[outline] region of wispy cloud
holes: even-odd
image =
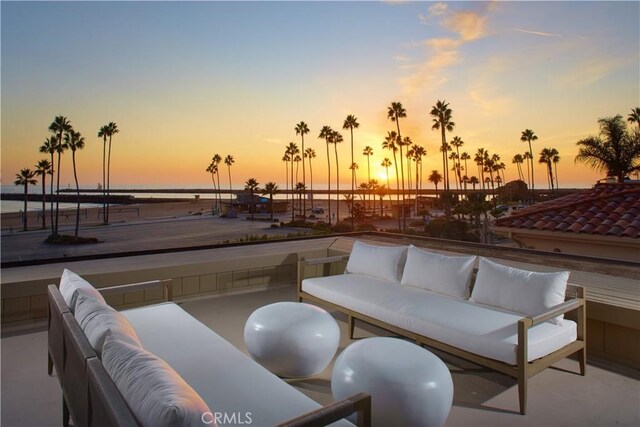
[[[486,17],[478,13],[466,10],[458,11],[450,11],[447,3],[436,3],[429,7],[426,15],[417,15],[421,23],[428,25],[437,23],[445,30],[454,34],[448,37],[441,37],[425,39],[419,45],[425,49],[421,59],[412,68],[405,62],[401,62],[401,69],[412,71],[400,79],[401,84],[409,95],[418,93],[427,88],[432,89],[447,82],[449,77],[445,71],[461,61],[460,49],[464,44],[481,38],[487,34],[486,27]]]
[[[529,30],[518,28],[514,28],[511,30],[524,33],[529,34],[546,37],[562,37],[562,35],[558,34],[549,33],[538,31]]]

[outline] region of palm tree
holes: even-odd
[[[79,231],[80,209],[80,195],[79,184],[77,175],[76,158],[76,151],[84,149],[85,144],[85,140],[81,133],[72,130],[65,135],[65,144],[72,152],[72,157],[73,171],[76,188],[77,200],[76,217],[75,230],[74,235],[77,239]]]
[[[520,154],[516,154],[512,159],[512,164],[515,164],[517,168],[518,176],[520,180],[524,181],[523,176],[521,165],[524,161],[523,156]]]
[[[302,157],[298,154],[296,154],[293,159],[293,163],[294,161],[296,166],[295,176],[296,178],[294,179],[298,182],[299,181],[298,179],[299,173],[298,175],[299,169],[299,165],[302,160]],[[304,167],[304,163],[303,161],[303,165]]]
[[[336,164],[336,189],[337,193],[336,204],[336,224],[340,224],[339,207],[339,198],[340,194],[339,185],[339,168],[338,159],[337,144],[343,142],[343,138],[341,134],[337,131],[333,131],[330,139],[330,143],[334,144],[334,148]]]
[[[232,189],[231,172],[231,167],[235,162],[235,161],[232,155],[228,155],[224,158],[224,162],[228,167],[228,172],[230,191],[230,210],[234,209],[233,208],[233,198]]]
[[[457,153],[453,151],[452,150],[449,154],[448,159],[452,161],[453,165],[450,170],[454,172],[454,179],[456,186],[456,187],[459,191],[460,186],[459,183],[458,164],[458,160],[459,158]]]
[[[399,149],[400,153],[401,189],[402,187],[402,205],[401,214],[403,227],[406,227],[406,221],[404,207],[405,196],[404,189],[404,158],[402,148],[404,142],[402,138],[398,119],[407,117],[406,111],[400,102],[392,102],[391,106],[388,107],[387,114],[387,118],[396,123],[397,127],[397,138],[396,143]]]
[[[310,173],[310,186],[312,198],[311,197],[312,210],[314,206],[313,185],[313,181],[312,164],[311,160],[316,157],[316,153],[314,149],[312,148],[307,148],[304,152],[303,156],[308,159],[309,163]],[[306,206],[306,202],[305,200],[305,204]]]
[[[475,186],[480,183],[479,182],[478,178],[475,176],[471,176],[469,179],[469,183],[472,184],[473,189],[475,192]]]
[[[218,167],[214,162],[213,159],[210,164],[208,166],[205,171],[211,174],[212,183],[214,191],[215,192],[216,192],[216,186],[215,175],[217,171]],[[215,193],[214,197],[216,197]],[[217,197],[216,200],[217,202]]]
[[[556,182],[556,189],[560,190],[559,189],[558,181],[557,164],[559,163],[560,159],[559,153],[556,150],[552,158],[552,161],[554,165],[555,178]]]
[[[397,200],[398,206],[400,203],[400,198],[399,187],[400,185],[398,171],[397,158],[396,154],[398,150],[397,144],[398,134],[394,131],[389,132],[382,144],[382,148],[392,151],[394,158],[394,162],[396,177]],[[398,219],[398,226],[401,231],[402,228],[401,215],[399,210]],[[388,172],[387,177],[388,179]]]
[[[254,208],[255,204],[254,199],[254,192],[260,192],[259,184],[255,178],[249,178],[245,184],[244,190],[249,191],[250,195],[250,200],[249,204],[251,216],[252,221],[254,218]]]
[[[306,187],[303,182],[298,182],[295,187],[295,190],[298,195],[299,203],[299,208],[302,209],[302,200],[301,200],[304,193],[305,193]]]
[[[638,124],[640,130],[640,107],[635,107],[637,108],[632,108],[631,113],[627,116],[627,121],[632,124],[634,123]]]
[[[56,193],[59,197],[61,163],[60,162],[62,153],[65,149],[63,142],[63,136],[72,129],[70,121],[65,116],[56,116],[50,125],[49,130],[56,135],[56,139],[55,150],[58,155],[57,170],[57,180]],[[57,235],[58,229],[59,201],[57,196],[56,199],[56,213],[55,224],[53,227],[53,235]]]
[[[102,181],[103,203],[103,222],[105,223],[107,222],[106,203],[107,205],[106,188],[106,157],[107,139],[109,132],[109,125],[103,125],[99,130],[97,135],[99,138],[103,138],[103,145],[102,168]]]
[[[263,194],[265,194],[269,195],[270,203],[269,201],[270,209],[270,219],[273,220],[274,218],[274,210],[273,197],[276,192],[277,192],[278,188],[277,184],[273,182],[269,182],[267,183],[266,183],[263,190]]]
[[[292,201],[291,205],[292,209],[292,222],[295,218],[295,195],[293,194],[294,186],[294,172],[293,163],[295,160],[296,155],[298,155],[299,151],[298,145],[291,141],[286,147],[285,154],[289,157],[289,161],[291,162],[290,172],[291,176],[290,178],[292,193]]]
[[[474,162],[477,164],[479,172],[480,180],[481,185],[482,183],[482,188],[484,191],[484,161],[486,156],[487,158],[487,151],[483,148],[479,148],[476,153],[474,157]]]
[[[534,179],[534,174],[533,155],[531,143],[533,141],[535,141],[539,138],[535,134],[533,130],[527,129],[522,132],[521,137],[521,141],[528,142],[529,146],[530,159],[531,167],[531,195],[532,203],[536,202],[535,201],[534,184],[535,186]]]
[[[469,173],[467,165],[467,160],[469,160],[471,159],[470,155],[466,152],[462,152],[464,153],[460,154],[460,160],[463,160],[465,163],[464,170],[466,175]],[[464,186],[466,192],[466,188],[467,190],[466,184],[468,181],[467,179]]]
[[[285,195],[287,203],[288,203],[289,197],[289,175],[288,162],[292,160],[291,159],[290,155],[288,154],[288,150],[285,150],[285,152],[281,160],[285,163],[285,188],[286,190]],[[292,210],[293,208],[293,197],[292,199]]]
[[[53,194],[53,187],[54,179],[53,181],[54,167],[54,154],[56,151],[57,141],[56,136],[52,136],[45,139],[42,146],[38,149],[42,153],[49,153],[50,157],[51,169],[50,173],[52,176],[50,183],[50,193],[51,197],[50,202],[50,219],[52,230],[52,236],[54,233],[54,212],[53,205],[54,201]]]
[[[448,150],[447,145],[445,131],[452,131],[456,124],[452,120],[452,112],[447,102],[438,100],[435,106],[433,106],[430,113],[433,121],[432,130],[441,130],[441,137],[442,143],[441,148],[443,155],[444,187],[445,194],[449,192],[450,186],[448,171],[448,167],[447,154]],[[445,215],[448,220],[450,211],[448,195],[445,195]]]
[[[438,194],[438,184],[443,181],[443,176],[440,174],[438,170],[432,170],[432,171],[428,178],[427,179],[428,181],[435,185],[435,194],[437,200]]]
[[[212,157],[212,161],[215,166],[214,170],[216,177],[218,193],[217,195],[218,201],[218,211],[220,211],[220,209],[222,201],[221,191],[220,176],[220,169],[219,164],[223,161],[222,157],[218,154],[217,153]]]
[[[452,139],[451,144],[451,146],[456,148],[456,153],[455,164],[454,164],[458,182],[462,187],[461,172],[461,166],[460,159],[461,161],[460,155],[459,148],[464,145],[464,142],[460,137],[456,136]]]
[[[110,122],[106,125],[107,127],[107,135],[109,139],[108,148],[107,173],[107,179],[106,183],[107,191],[106,219],[105,223],[108,223],[109,219],[109,207],[110,185],[110,162],[111,158],[112,136],[119,132],[116,122]]]
[[[373,148],[367,145],[363,150],[362,154],[367,157],[367,181],[369,182],[371,181],[370,172],[370,156],[373,155]]]
[[[351,164],[354,165],[354,157],[353,134],[353,129],[360,127],[356,117],[353,115],[348,115],[344,121],[343,126],[344,131],[349,128],[351,136]],[[353,201],[355,186],[355,171],[356,170],[352,169],[351,190],[351,197]],[[352,225],[351,223],[353,229],[353,214],[352,217]]]
[[[307,124],[303,120],[295,126],[296,135],[301,135],[301,152],[304,156],[306,152],[304,142],[304,135],[309,133],[310,131]],[[306,218],[306,194],[303,200],[303,205],[302,212],[303,218]],[[302,181],[305,186],[305,193],[306,191],[306,174],[304,160],[303,162],[303,181]]]
[[[48,160],[44,159],[37,162],[34,174],[38,176],[42,176],[42,229],[46,229],[46,174],[53,175],[53,170],[51,162]]]
[[[319,139],[325,139],[327,156],[328,178],[327,177],[328,185],[328,219],[330,225],[331,223],[331,180],[330,173],[331,169],[330,166],[329,141],[333,133],[333,131],[330,126],[323,126],[318,136]]]
[[[530,162],[528,162],[532,159],[531,154],[530,152],[525,152],[522,156],[524,161],[526,161],[527,169],[527,183],[530,189],[531,184],[530,167]]]
[[[380,165],[383,167],[385,167],[386,173],[386,188],[388,189],[390,188],[389,179],[389,172],[388,170],[391,165],[392,167],[392,163],[389,158],[384,158]],[[389,196],[391,202],[391,196],[389,191]]]
[[[552,166],[553,158],[558,155],[558,151],[554,148],[543,148],[539,154],[539,163],[543,163],[546,164],[547,168],[548,182],[551,190],[553,196],[554,193],[554,178]]]
[[[28,185],[33,185],[37,184],[37,180],[34,179],[35,173],[28,168],[23,168],[25,169],[21,169],[20,173],[16,174],[16,178],[14,182],[15,185],[24,185],[24,203],[23,226],[23,231],[27,231],[27,222],[28,214],[27,216],[28,198]]]
[[[626,130],[621,114],[616,116],[599,119],[600,135],[596,137],[591,136],[578,141],[579,151],[574,161],[581,161],[599,171],[604,171],[607,177],[615,177],[618,183],[622,183],[627,175],[635,171],[640,171],[640,131],[635,129],[632,133]]]

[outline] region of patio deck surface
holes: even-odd
[[[446,426],[640,426],[640,376],[638,371],[598,360],[590,357],[585,378],[579,375],[577,362],[566,359],[529,380],[528,412],[526,416],[519,415],[517,385],[514,379],[434,350],[450,368],[454,383],[454,401]],[[1,338],[1,426],[61,426],[61,391],[57,378],[46,376],[47,343],[46,330]],[[258,307],[278,301],[295,301],[295,287],[288,286],[269,290],[188,301],[180,303],[184,309],[244,352],[243,332],[246,319]],[[288,381],[317,402],[324,404],[332,401],[330,383],[332,364],[322,374],[312,378]],[[357,338],[380,335],[393,336],[387,332],[357,321],[356,334]],[[342,334],[339,352],[348,346],[346,318],[340,314],[334,313]]]

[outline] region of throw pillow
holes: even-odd
[[[502,265],[491,261],[485,258],[481,258],[473,291],[470,300],[479,303],[501,308],[528,316],[535,316],[565,301],[565,294],[567,282],[570,273],[568,271],[545,273],[528,271]],[[563,316],[558,316],[550,321],[553,323],[559,323]]]
[[[77,299],[80,294],[92,297],[100,301],[105,302],[104,298],[102,296],[91,284],[75,273],[67,269],[64,269],[60,282],[60,292],[72,313],[74,314],[77,303]]]
[[[401,284],[429,290],[457,298],[469,298],[469,284],[476,256],[448,256],[423,250],[411,245],[408,250],[407,259],[402,277]]]
[[[399,283],[402,275],[402,271],[406,257],[407,247],[387,246],[375,246],[356,241],[353,246],[345,271],[345,273],[352,274],[361,274],[381,279]]]
[[[112,334],[117,338],[139,347],[143,347],[133,327],[126,317],[108,305],[91,297],[80,294],[78,297],[77,309],[74,315],[95,351],[100,357],[104,342],[108,334]]]
[[[174,369],[161,359],[146,350],[121,341],[110,335],[105,341],[102,353],[102,361],[107,371],[137,419],[142,426],[166,427],[214,425],[203,422],[203,415],[206,421],[211,421],[211,416],[204,415],[212,413],[200,396],[184,380]]]

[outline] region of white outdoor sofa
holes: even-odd
[[[298,269],[298,298],[347,315],[351,339],[356,318],[413,340],[419,345],[427,345],[516,378],[518,382],[520,412],[525,415],[527,400],[527,379],[554,363],[574,353],[578,354],[581,375],[585,374],[586,352],[586,316],[583,288],[566,283],[570,272],[538,273],[506,267],[486,259],[473,256],[448,256],[410,246],[375,246],[356,241],[350,254],[319,259],[300,259]],[[329,264],[348,261],[344,274],[326,276]],[[312,277],[310,265],[322,269],[323,277]],[[572,321],[562,317],[571,312]]]
[[[63,425],[68,426],[70,417],[78,426],[201,425],[233,425],[288,426],[353,425],[342,418],[357,412],[357,425],[370,426],[371,402],[369,395],[359,394],[323,407],[261,366],[190,315],[175,303],[167,302],[117,312],[100,304],[101,295],[80,277],[66,270],[60,282],[71,282],[71,286],[48,286],[48,341],[49,375],[55,369],[63,390]],[[140,290],[159,285],[165,287],[167,298],[171,299],[171,280],[141,283],[101,289],[104,293]],[[98,304],[110,317],[114,311],[116,320],[96,317],[93,325],[89,319],[98,311],[89,312]],[[146,362],[156,356],[164,361],[149,368]],[[142,344],[145,354],[128,342],[136,339]],[[123,356],[113,349],[134,352],[136,357]],[[121,367],[123,371],[113,371],[114,366]],[[132,338],[124,335],[131,334],[130,326],[134,330]],[[148,413],[154,410],[163,415]],[[104,342],[98,349],[96,342]]]

